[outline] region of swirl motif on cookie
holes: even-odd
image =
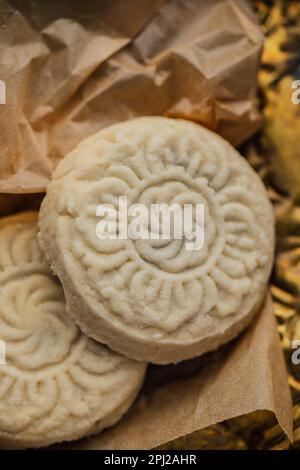
[[[207,336],[213,336],[214,325],[222,331],[228,331],[233,324],[247,323],[263,297],[272,262],[274,233],[273,213],[264,189],[258,177],[244,160],[228,143],[206,129],[188,122],[163,118],[140,118],[104,130],[85,141],[60,163],[50,186],[42,210],[41,223],[41,243],[62,281],[65,275],[72,278],[73,289],[80,291],[80,285],[86,283],[89,288],[85,299],[79,296],[88,314],[80,319],[82,328],[94,338],[107,342],[112,348],[136,358],[146,358],[155,362],[169,362],[164,356],[164,348],[170,352],[172,340],[174,349],[178,342],[187,344],[186,353],[175,352],[175,358],[189,358],[212,347],[199,347]],[[187,251],[186,246],[187,240],[172,237],[168,240],[138,239],[100,239],[96,237],[97,205],[109,204],[115,208],[119,222],[119,199],[125,195],[129,204],[142,203],[148,207],[152,204],[204,204],[204,247],[197,251]],[[149,340],[152,344],[153,354],[146,351],[134,353],[134,342],[140,344]],[[129,335],[122,345],[109,337],[114,330],[120,330],[122,336]],[[48,236],[52,226],[59,233],[54,243]],[[99,329],[91,326],[92,317],[98,319]],[[190,345],[198,342],[199,346],[192,354]],[[161,351],[162,360],[157,359],[154,350]],[[110,332],[102,336],[103,327],[108,328]],[[68,262],[62,253],[68,253]],[[225,335],[218,343],[226,341]],[[171,361],[172,353],[166,351]]]
[[[0,367],[0,446],[18,448],[44,445],[54,442],[78,438],[98,431],[118,420],[132,402],[141,384],[145,370],[145,365],[123,358],[85,336],[67,314],[63,292],[58,280],[53,277],[37,243],[37,213],[25,213],[12,217],[0,219],[0,338],[6,344],[6,364]]]

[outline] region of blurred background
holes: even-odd
[[[289,374],[289,381],[292,393],[294,406],[294,446],[290,444],[269,412],[260,412],[229,421],[192,434],[161,447],[165,449],[278,449],[289,449],[300,450],[300,365],[293,365],[291,359],[293,340],[300,340],[300,105],[292,104],[292,82],[300,78],[300,2],[296,0],[253,0],[252,2],[263,28],[266,38],[259,76],[259,90],[260,104],[263,115],[263,126],[261,132],[239,149],[249,162],[258,172],[268,188],[270,196],[275,207],[277,222],[277,236],[276,261],[272,279],[272,291],[279,332]]]

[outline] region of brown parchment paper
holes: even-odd
[[[36,194],[44,190],[58,161],[83,138],[112,123],[139,115],[160,114],[191,119],[215,130],[236,145],[252,135],[261,123],[256,104],[256,76],[263,40],[262,34],[246,1],[240,0],[95,0],[88,1],[52,0],[48,2],[21,0],[0,0],[0,79],[6,81],[8,102],[0,108],[0,215],[31,208],[38,208],[42,195]],[[60,447],[79,449],[133,449],[154,447],[196,430],[233,417],[259,410],[269,410],[274,413],[283,430],[292,440],[292,408],[285,367],[270,298],[254,323],[240,338],[216,352],[176,366],[150,367],[142,393],[133,407],[119,424],[97,436]]]
[[[292,406],[283,356],[279,342],[270,296],[268,296],[265,303],[253,325],[238,339],[214,353],[173,366],[151,366],[148,372],[148,378],[141,394],[135,405],[116,426],[96,436],[71,444],[59,446],[59,448],[82,449],[149,449],[194,431],[228,419],[258,410],[268,410],[273,412],[285,433],[292,441]]]
[[[255,80],[263,39],[255,18],[246,1],[236,0],[53,0],[46,2],[35,0],[0,0],[0,79],[5,81],[7,89],[6,105],[0,105],[0,191],[18,193],[43,191],[57,162],[83,138],[110,124],[136,116],[161,114],[174,117],[184,117],[201,123],[221,134],[235,145],[249,137],[259,127],[260,117],[256,107],[256,93]]]

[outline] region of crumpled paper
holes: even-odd
[[[182,436],[225,420],[259,410],[268,410],[273,412],[285,433],[292,441],[292,406],[283,356],[278,338],[275,318],[273,312],[271,300],[268,296],[261,312],[250,328],[235,341],[215,352],[175,366],[152,366],[143,390],[134,406],[120,422],[112,428],[96,436],[73,443],[60,446],[60,448],[91,450],[98,449],[149,449]]]
[[[208,2],[192,0],[92,0],[88,2],[65,0],[42,2],[31,0],[0,0],[0,77],[7,85],[7,103],[0,106],[0,215],[38,207],[41,197],[38,193],[44,190],[58,161],[83,138],[112,123],[140,115],[163,115],[190,119],[218,132],[235,145],[241,143],[255,132],[260,124],[260,116],[256,106],[256,78],[263,38],[252,11],[244,0],[212,0]],[[250,328],[237,340],[215,352],[176,366],[150,367],[145,386],[136,403],[119,424],[99,435],[59,447],[82,449],[125,449],[152,448],[191,432],[230,418],[258,410],[271,410],[284,431],[292,440],[292,407],[286,372],[270,298]]]
[[[58,161],[82,139],[108,125],[140,115],[162,115],[191,119],[215,130],[236,146],[254,133],[260,124],[260,116],[257,110],[255,80],[264,37],[247,2],[238,0],[215,0],[208,2],[192,0],[94,0],[87,2],[67,0],[52,0],[48,3],[31,0],[0,0],[0,79],[6,82],[8,102],[0,107],[1,126],[0,131],[0,191],[16,193],[39,192],[44,190]]]

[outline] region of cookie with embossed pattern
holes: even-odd
[[[85,140],[60,162],[49,185],[40,213],[40,243],[63,285],[67,300],[67,309],[87,335],[134,359],[160,363],[175,362],[193,357],[214,349],[236,336],[249,324],[263,300],[272,264],[274,244],[274,224],[273,211],[264,187],[258,176],[231,145],[213,132],[191,122],[159,117],[144,117],[109,127]],[[97,207],[102,204],[111,204],[118,212],[120,196],[127,197],[128,205],[142,203],[149,207],[153,204],[202,204],[204,208],[204,247],[195,251],[187,250],[187,239],[171,237],[167,240],[139,239],[100,239],[96,232],[98,222]]]
[[[6,365],[0,365],[0,447],[11,448],[38,447],[61,441],[75,439],[95,433],[115,423],[125,412],[133,401],[141,385],[145,370],[145,364],[124,358],[89,338],[80,331],[71,317],[66,314],[63,291],[59,283],[52,275],[37,242],[37,213],[24,213],[19,215],[0,219],[0,338],[6,344]]]

